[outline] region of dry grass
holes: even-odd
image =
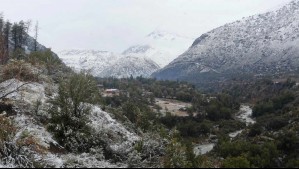
[[[6,142],[10,140],[11,136],[13,136],[16,131],[16,129],[13,125],[10,120],[3,115],[0,115],[0,146],[5,142]]]
[[[1,75],[3,81],[15,78],[21,81],[28,82],[38,82],[38,73],[34,72],[34,69],[31,64],[26,63],[23,61],[12,61],[6,65],[2,68]]]
[[[40,145],[39,145],[38,141],[32,136],[30,135],[26,137],[21,139],[17,140],[17,145],[21,147],[26,146],[26,147],[30,147],[31,149],[32,150],[40,154],[46,154],[47,152],[47,148],[44,147]]]

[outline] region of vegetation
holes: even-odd
[[[186,82],[164,81],[159,81],[155,79],[150,79],[139,77],[135,78],[137,79],[130,78],[126,79],[104,78],[98,78],[98,82],[99,84],[103,84],[104,88],[116,88],[121,90],[125,90],[132,94],[131,97],[137,97],[144,94],[146,94],[142,92],[146,91],[149,96],[150,97],[165,98],[174,99],[187,102],[191,102],[195,95],[200,94],[196,88],[195,90],[195,86],[187,83]]]
[[[91,106],[87,103],[91,104],[97,102],[98,94],[96,84],[92,77],[84,72],[79,73],[81,74],[76,74],[72,75],[69,79],[62,81],[59,86],[58,96],[50,102],[54,105],[49,109],[51,115],[49,127],[49,130],[53,132],[55,136],[59,143],[63,145],[70,151],[81,152],[87,151],[90,146],[91,148],[92,133],[90,127],[86,124],[89,122],[87,117],[91,111]]]
[[[253,116],[256,117],[261,116],[267,114],[275,113],[279,113],[279,109],[280,110],[287,104],[295,100],[295,95],[290,91],[285,91],[282,93],[277,95],[276,97],[272,98],[266,99],[256,104],[253,110]]]
[[[61,60],[57,57],[53,56],[53,54],[51,50],[49,49],[45,51],[39,51],[31,52],[28,57],[27,59],[30,64],[38,66],[42,65],[45,66],[48,72],[48,74],[53,74],[54,70],[59,68],[62,64]]]
[[[3,81],[15,78],[16,79],[26,82],[35,82],[39,80],[38,77],[39,76],[38,72],[34,72],[32,65],[23,61],[11,61],[11,62],[5,65],[2,69],[1,76]]]

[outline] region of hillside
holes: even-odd
[[[250,74],[280,74],[293,72],[298,70],[299,60],[299,49],[298,45],[299,39],[299,31],[298,27],[299,21],[299,1],[295,0],[277,10],[245,18],[241,20],[222,26],[204,34],[197,38],[189,49],[164,68],[153,74],[153,77],[160,79],[166,79],[177,80],[175,79],[186,80],[195,83],[201,83],[222,80],[226,77],[231,77],[235,75]]]

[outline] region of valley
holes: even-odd
[[[30,31],[32,26],[30,21],[10,22],[1,15],[0,20],[0,168],[188,168],[299,168],[299,0],[293,0],[276,9],[248,17],[221,26],[201,35],[196,39],[168,31],[162,31],[158,28],[137,41],[133,34],[154,29],[154,25],[143,28],[138,24],[139,31],[123,29],[116,33],[120,24],[122,28],[126,22],[110,25],[108,33],[113,31],[113,36],[108,38],[112,46],[124,46],[130,43],[126,49],[121,52],[77,49],[55,52],[38,42],[39,35],[37,22],[34,28],[34,36]],[[104,28],[89,32],[89,25],[89,20],[78,24],[80,28],[89,33],[88,37],[93,36]],[[117,8],[117,17],[132,10],[123,11]],[[117,37],[122,34],[127,38],[126,42]],[[107,39],[104,35],[92,43]],[[132,5],[125,3],[119,7],[127,7]]]

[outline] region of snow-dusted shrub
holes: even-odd
[[[15,126],[12,123],[9,119],[3,116],[0,116],[0,160],[4,165],[8,165],[18,167],[23,167],[21,168],[28,167],[32,167],[33,165],[31,161],[32,160],[29,160],[25,154],[26,154],[23,148],[14,143],[13,143],[12,139],[15,134],[16,130]]]
[[[73,75],[68,79],[60,83],[57,97],[50,101],[52,105],[49,111],[51,115],[50,122],[48,128],[54,135],[60,144],[64,145],[69,151],[78,152],[84,152],[88,151],[89,145],[92,145],[93,139],[92,141],[93,134],[90,126],[86,125],[90,122],[88,117],[91,111],[91,107],[88,103],[92,103],[96,102],[98,92],[96,84],[92,76],[91,76],[83,72],[82,73]]]
[[[128,161],[129,167],[138,168],[161,168],[161,160],[164,155],[165,157],[166,150],[166,146],[168,141],[160,136],[159,134],[151,133],[147,133],[149,134],[145,134],[142,140],[138,142],[135,146],[135,151],[131,152],[129,156]]]
[[[13,166],[17,168],[32,168],[33,166],[33,161],[30,159],[28,159],[27,152],[22,148],[11,142],[5,142],[1,145],[0,152],[0,157],[3,164],[6,165]]]

